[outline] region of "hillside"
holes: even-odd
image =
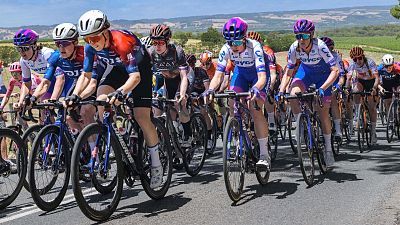
[[[317,29],[330,29],[346,27],[388,24],[399,24],[399,22],[390,15],[389,10],[391,6],[361,7],[313,10],[272,12],[248,13],[212,15],[191,17],[185,17],[165,19],[125,20],[117,20],[111,21],[113,28],[120,29],[127,29],[139,33],[148,33],[152,25],[158,23],[164,23],[169,25],[175,31],[181,31],[202,32],[211,26],[217,28],[221,28],[228,18],[235,16],[239,16],[247,20],[252,30],[267,31],[289,30],[293,26],[293,22],[299,18],[307,18],[311,19],[317,23]],[[37,25],[33,26],[23,26],[32,28],[39,33],[41,37],[49,37],[54,26],[44,26]],[[7,40],[11,39],[13,35],[20,27],[14,27],[12,28],[0,28],[0,40]]]

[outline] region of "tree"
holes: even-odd
[[[397,19],[400,19],[400,0],[399,1],[399,5],[397,5],[391,8],[390,11],[391,15]]]
[[[215,49],[217,49],[222,46],[225,42],[225,41],[222,35],[221,34],[217,29],[211,27],[209,28],[208,28],[206,32],[202,33],[200,36],[201,44],[206,47],[210,50],[214,52],[219,51]]]
[[[182,47],[186,47],[185,46],[187,43],[189,39],[190,38],[192,37],[192,33],[190,32],[176,32],[173,36],[173,38],[177,44],[181,45]]]

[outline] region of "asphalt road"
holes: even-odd
[[[308,188],[302,177],[296,157],[292,154],[287,142],[280,144],[278,156],[274,164],[268,186],[259,186],[254,174],[246,174],[244,198],[236,204],[232,204],[226,192],[222,170],[221,150],[219,149],[214,156],[208,158],[203,169],[197,177],[191,177],[183,172],[175,172],[171,186],[165,198],[158,201],[151,200],[142,189],[139,181],[133,189],[125,189],[117,211],[105,224],[220,224],[345,224],[400,224],[398,217],[400,210],[400,150],[399,141],[388,144],[384,135],[384,127],[377,127],[379,143],[366,152],[360,154],[355,143],[343,146],[341,154],[337,159],[334,170],[326,175],[318,175],[316,184]],[[28,192],[23,190],[15,202],[0,213],[0,223],[17,225],[18,224],[60,224],[64,225],[87,224],[95,224],[81,213],[70,189],[61,205],[53,212],[45,213],[36,207]],[[222,146],[219,140],[218,147]]]

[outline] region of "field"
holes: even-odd
[[[390,53],[399,53],[400,55],[400,39],[398,39],[394,36],[375,36],[371,37],[332,37],[332,38],[335,42],[335,46],[340,49],[351,49],[354,45],[358,45],[362,47],[367,51],[381,52]]]

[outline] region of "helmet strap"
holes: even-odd
[[[33,53],[32,56],[27,60],[31,61],[35,61],[37,57],[38,53],[37,48],[36,50],[36,46],[32,46]]]
[[[69,60],[71,60],[75,58],[76,54],[77,46],[74,46],[74,50],[72,54],[68,57],[66,58]]]

